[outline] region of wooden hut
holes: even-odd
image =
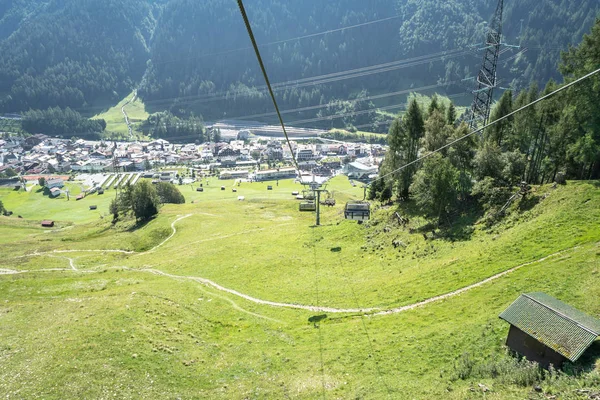
[[[54,227],[54,221],[50,220],[43,220],[41,223],[42,227]]]
[[[565,360],[574,362],[579,359],[600,334],[600,321],[546,294],[538,292],[522,295],[502,313],[498,316],[511,325],[506,343],[509,348],[524,356],[530,361],[534,361],[547,368],[552,364],[555,368],[560,368]]]

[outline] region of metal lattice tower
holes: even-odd
[[[493,19],[489,27],[484,49],[485,51],[483,62],[476,81],[476,88],[474,92],[474,99],[469,116],[469,128],[473,130],[485,125],[488,121],[493,97],[493,91],[497,84],[497,78],[496,73],[500,49],[502,42],[503,0],[499,0]]]

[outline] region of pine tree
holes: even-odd
[[[448,139],[453,132],[453,126],[447,125],[445,115],[437,109],[432,111],[425,123],[425,135],[423,141],[423,146],[425,150],[431,152],[437,150],[446,145]],[[446,154],[445,150],[442,154]]]
[[[403,120],[406,131],[406,145],[405,150],[406,154],[405,161],[405,165],[415,161],[417,159],[420,141],[424,134],[424,125],[423,114],[415,98],[410,103],[407,112],[404,116]],[[403,170],[402,169],[399,185],[400,196],[405,199],[408,198],[413,177],[417,170],[417,166],[413,164]]]
[[[456,109],[454,103],[450,103],[450,105],[447,110],[446,116],[447,124],[450,125],[454,126],[456,123],[457,116],[456,115]]]
[[[417,172],[414,178],[414,182],[411,187],[411,191],[417,204],[425,215],[437,218],[439,223],[442,218],[450,211],[450,207],[456,199],[456,187],[458,176],[458,172],[452,165],[449,160],[437,153],[426,159],[422,168]]]
[[[487,128],[486,135],[486,139],[494,142],[499,146],[501,146],[505,136],[509,136],[512,129],[513,117],[509,117]],[[490,122],[494,122],[507,115],[513,111],[512,100],[512,91],[506,91],[502,96],[497,104],[491,113]]]

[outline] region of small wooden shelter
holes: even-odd
[[[59,188],[55,187],[50,189],[50,197],[57,197],[61,194],[61,190]]]
[[[54,227],[54,221],[50,220],[43,220],[41,223],[42,227]]]
[[[546,368],[552,364],[555,368],[560,368],[565,360],[574,362],[579,359],[600,334],[600,320],[590,316],[544,293],[538,292],[522,295],[502,313],[498,316],[511,325],[507,340],[507,346],[518,353]]]

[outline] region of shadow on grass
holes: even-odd
[[[564,372],[570,375],[577,375],[580,373],[587,373],[591,372],[595,370],[597,361],[600,360],[600,340],[596,340],[588,349],[576,363],[572,364],[568,364],[563,368]]]
[[[537,205],[538,205],[541,200],[541,196],[534,196],[530,195],[521,199],[518,204],[518,208],[520,213],[522,213],[528,211],[532,209]]]
[[[139,221],[135,221],[135,223],[128,228],[127,227],[126,231],[131,233],[143,228],[156,218],[156,216],[155,216],[145,220]]]
[[[440,239],[450,241],[467,241],[471,239],[472,235],[475,230],[474,226],[483,216],[485,212],[479,203],[476,199],[470,199],[462,204],[455,212],[441,220],[439,225],[434,221],[430,221],[418,227],[409,229],[413,233],[417,233],[432,236],[436,239]],[[413,201],[399,203],[397,210],[398,214],[411,220],[422,216],[418,207]]]

